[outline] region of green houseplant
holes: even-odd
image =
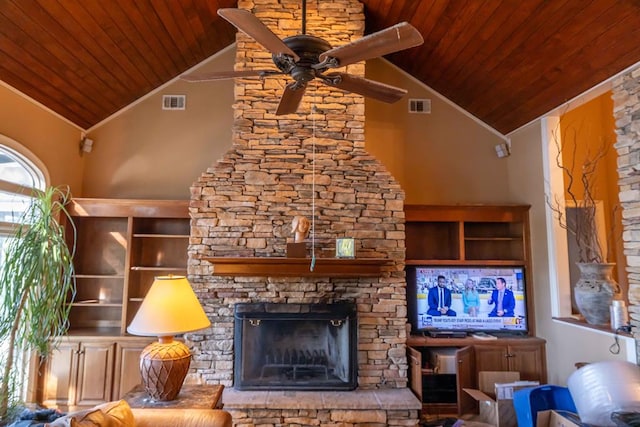
[[[51,338],[65,333],[68,327],[68,317],[70,305],[66,303],[75,290],[72,259],[75,242],[75,228],[64,206],[69,198],[69,191],[50,186],[45,191],[34,194],[31,202],[24,214],[12,237],[4,247],[0,269],[0,343],[6,348],[0,354],[0,425],[9,422],[11,411],[19,402],[16,392],[24,372],[24,363],[20,363],[21,358],[35,351],[46,356],[51,350]],[[67,216],[71,240],[65,238],[65,230],[59,221],[62,215]]]

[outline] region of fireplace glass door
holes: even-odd
[[[351,303],[321,304],[290,304],[259,303],[255,304],[238,304],[235,308],[235,336],[234,387],[241,390],[350,390],[356,388],[357,376],[357,355],[356,351],[357,331],[355,306]]]

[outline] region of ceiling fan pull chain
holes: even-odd
[[[313,105],[311,109],[312,117],[312,228],[312,232],[311,230],[312,237],[311,241],[312,245],[311,252],[312,258],[311,260],[310,271],[314,270],[316,258],[315,255],[315,186],[315,162],[316,158],[315,153],[316,148],[315,144],[316,134],[316,120],[315,115],[317,108],[315,101],[315,96],[316,94],[314,86],[314,95],[313,97],[314,101]]]

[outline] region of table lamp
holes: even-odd
[[[184,343],[172,339],[175,335],[207,328],[210,322],[185,276],[169,276],[157,276],[127,330],[130,334],[144,336],[158,336],[159,340],[147,346],[141,353],[140,368],[143,385],[153,400],[168,401],[175,399],[181,388],[189,368],[191,356],[189,349]]]

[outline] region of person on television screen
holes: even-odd
[[[426,314],[433,316],[456,316],[456,312],[450,309],[452,299],[450,290],[445,287],[446,281],[445,276],[439,275],[437,278],[437,285],[428,290],[428,304],[429,308]]]
[[[462,300],[464,309],[464,313],[468,314],[471,317],[477,317],[479,312],[480,299],[478,291],[476,289],[474,280],[470,279],[467,279],[464,290],[462,293]]]
[[[493,310],[489,313],[489,317],[514,317],[515,299],[513,292],[506,288],[506,282],[504,278],[500,277],[496,279],[496,289],[492,291],[491,298],[488,300],[488,304],[495,304]]]

